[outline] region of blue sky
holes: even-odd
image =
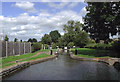
[[[38,39],[38,41],[40,40],[42,36],[46,33],[48,33],[53,30],[57,30],[62,34],[64,34],[63,28],[63,24],[66,24],[68,20],[72,20],[79,21],[82,23],[83,23],[82,18],[87,12],[85,6],[86,8],[87,4],[82,2],[3,2],[2,5],[2,16],[0,16],[0,23],[2,20],[2,24],[1,27],[3,28],[3,32],[2,35],[3,35],[7,34],[11,41],[12,40],[13,42],[14,38],[18,38],[18,40],[28,40],[30,38],[34,38]]]
[[[38,13],[39,12],[45,10],[43,11],[48,11],[50,13],[55,13],[59,12],[63,10],[70,10],[74,11],[78,13],[80,13],[80,10],[87,5],[87,4],[80,2],[68,2],[70,3],[66,2],[67,3],[69,3],[64,6],[64,7],[56,9],[57,8],[50,7],[48,4],[51,2],[32,2],[34,3],[34,7],[38,12],[35,13],[29,12],[29,15],[37,15]],[[20,8],[16,7],[15,6],[16,2],[3,2],[2,5],[2,15],[6,17],[10,16],[11,17],[15,17],[22,13],[26,13],[26,11]],[[69,6],[71,6],[69,5],[73,3],[77,3],[76,4],[75,6],[70,8]],[[54,4],[58,4],[59,6],[60,2],[54,2]]]

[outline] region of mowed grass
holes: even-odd
[[[15,61],[20,59],[24,59],[18,62],[20,62],[33,60],[46,57],[51,56],[51,55],[44,54],[40,54],[34,57],[31,56],[33,56],[39,52],[49,52],[51,50],[47,49],[44,49],[46,50],[40,50],[33,53],[29,53],[17,56],[8,56],[10,57],[0,59],[1,63],[2,61],[2,67],[0,64],[0,68],[3,68],[16,64]],[[55,49],[53,49],[53,52],[57,50]],[[30,58],[31,57],[33,58]],[[10,63],[11,62],[13,63]]]
[[[40,54],[36,56],[35,57],[29,58],[26,59],[21,61],[21,62],[26,61],[35,60],[36,59],[48,57],[53,56],[51,55],[44,54]]]
[[[44,51],[47,52],[51,50],[49,49],[44,49],[46,50],[43,49],[39,51],[44,52]],[[55,49],[51,49],[55,52],[57,50]]]
[[[76,54],[76,56],[84,58],[112,58],[108,56],[98,57],[87,55],[78,54],[77,56]]]
[[[33,53],[28,53],[23,55],[15,56],[10,56],[6,58],[2,58],[2,64],[8,63],[14,61],[21,59],[30,57],[38,53],[39,52],[40,52],[40,50],[38,51]]]
[[[109,51],[107,50],[99,50],[95,49],[83,48],[77,48],[77,52],[78,52],[77,56],[79,56],[87,58],[97,58],[95,57],[99,58],[97,57],[102,58],[108,58],[109,56],[108,57]],[[75,53],[75,49],[71,49],[72,52]]]
[[[3,68],[14,65],[15,64],[17,63],[10,63],[8,64],[2,64],[2,66],[0,66],[0,68]]]
[[[28,58],[27,58],[23,60],[19,61],[20,62],[28,61],[33,60],[39,59],[42,58],[49,57],[53,55],[41,54],[40,54],[34,57]],[[3,68],[16,64],[15,61],[14,63],[2,64],[2,67],[0,67],[1,68]]]

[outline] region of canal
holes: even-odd
[[[5,80],[120,80],[120,72],[117,70],[112,66],[110,66],[100,62],[84,61],[80,61],[71,59],[64,51],[59,57],[52,60],[51,60],[41,63],[33,65],[27,68],[15,73],[12,75],[4,79]]]

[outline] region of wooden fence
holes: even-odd
[[[3,41],[1,42],[2,46],[2,56],[0,57],[5,57],[17,55],[21,55],[24,54],[32,52],[31,51],[31,43],[27,42],[9,42],[5,41],[7,42]]]

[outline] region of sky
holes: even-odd
[[[62,36],[64,33],[63,29],[63,25],[67,23],[67,21],[71,20],[80,21],[82,23],[83,23],[82,18],[87,12],[85,6],[86,8],[87,4],[83,2],[30,2],[26,1],[24,2],[2,2],[2,15],[0,17],[0,22],[2,22],[1,26],[0,27],[2,28],[2,32],[1,35],[6,35],[8,36],[10,41],[13,41],[15,37],[16,38],[19,40],[27,41],[30,38],[36,38],[39,42],[41,39],[41,38],[44,34],[48,34],[50,31],[57,30],[59,31]]]

